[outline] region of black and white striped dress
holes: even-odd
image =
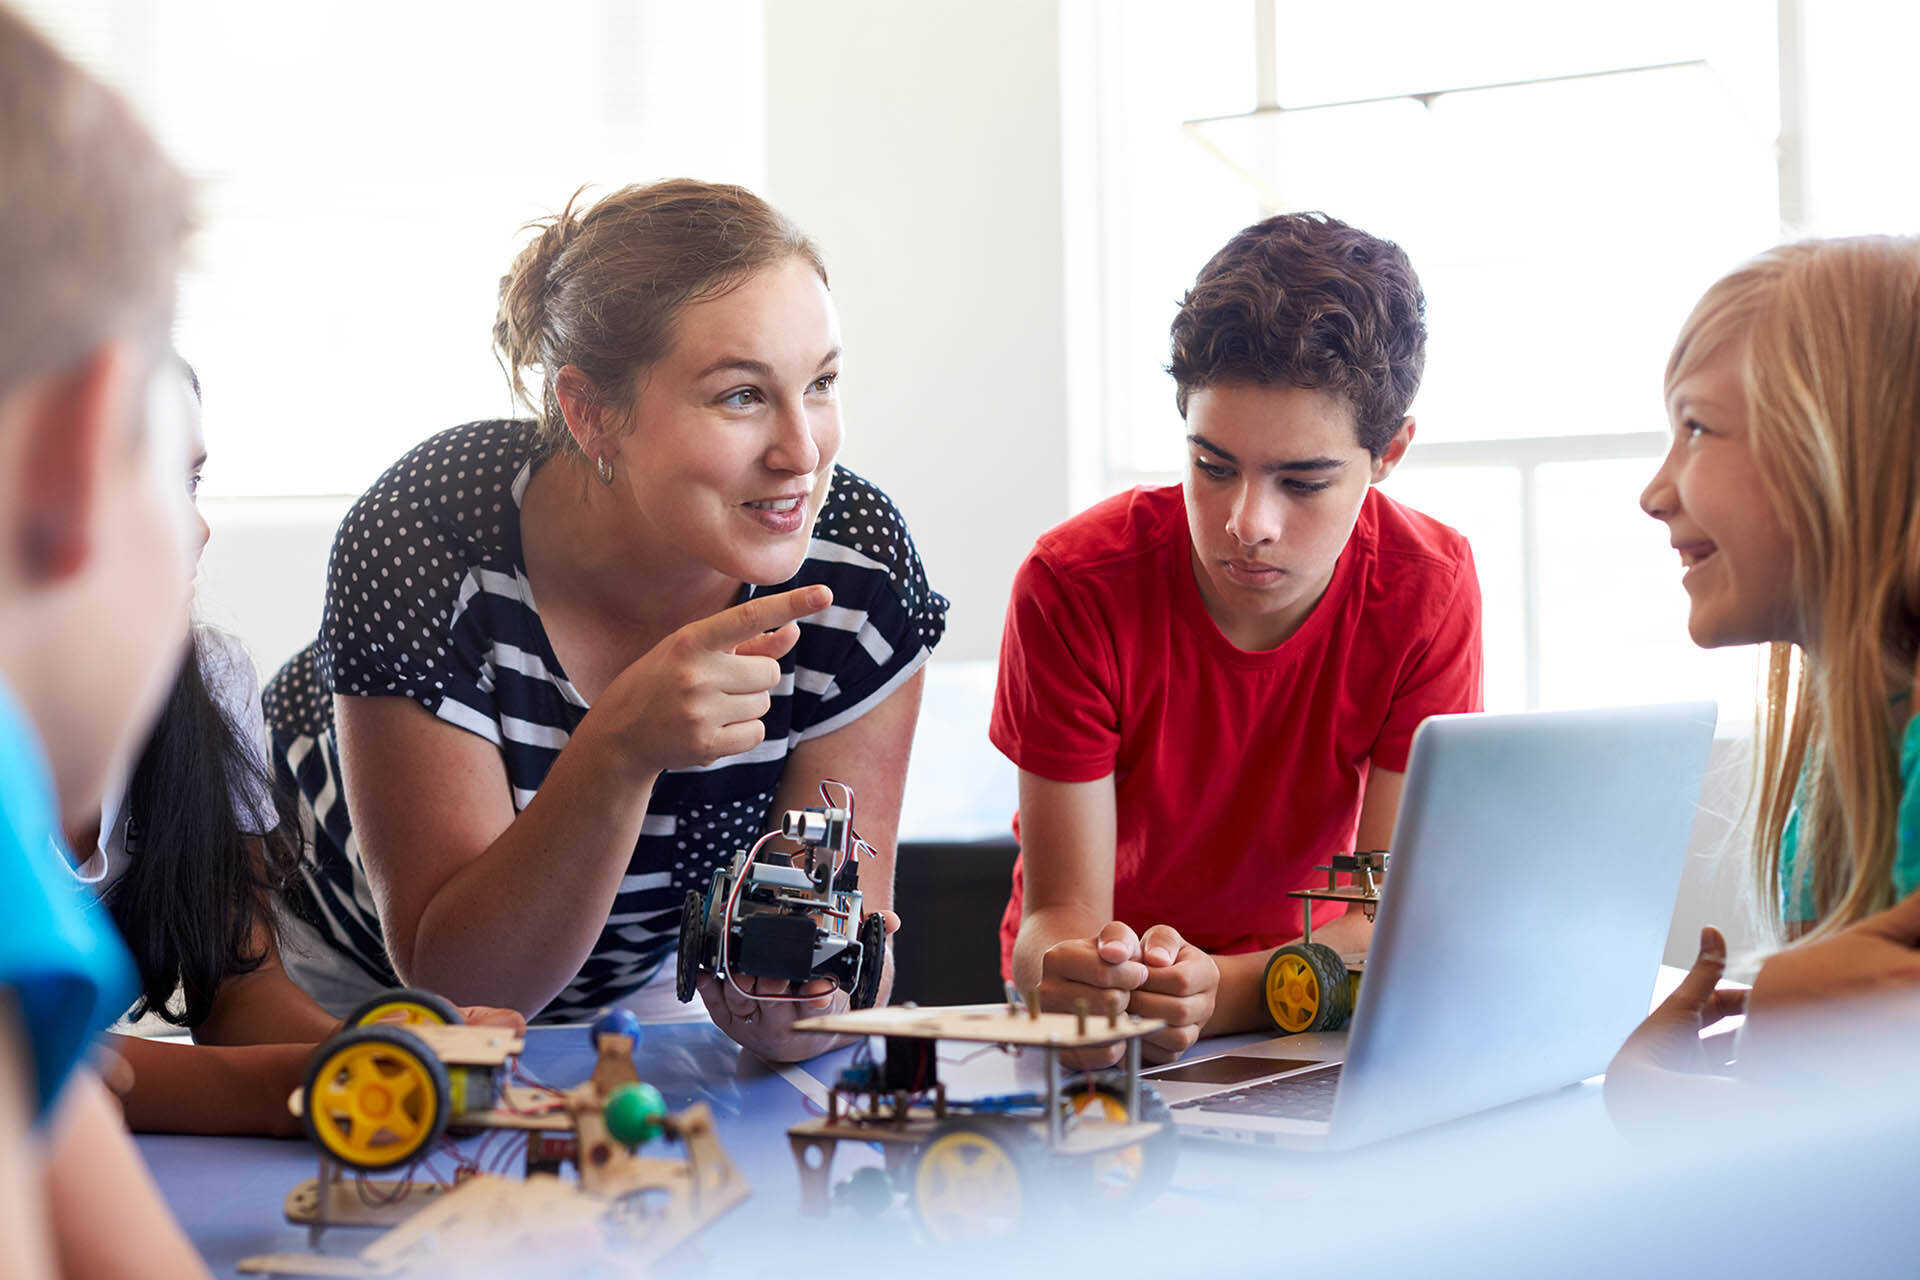
[[[330,695],[401,696],[500,747],[516,812],[526,807],[588,708],[554,656],[530,589],[519,538],[519,501],[542,458],[530,421],[488,421],[442,431],[403,457],[351,508],[334,539],[321,635],[280,670],[263,695],[279,781],[300,795],[311,849],[289,907],[306,922],[309,946],[287,948],[288,971],[330,1008],[394,980],[342,790]],[[921,666],[943,633],[947,601],[931,589],[904,521],[884,493],[844,468],[837,468],[803,565],[793,579],[756,595],[822,582],[834,590],[831,609],[801,624],[799,641],[783,659],[761,746],[709,766],[665,773],[656,784],[625,879],[590,957],[541,1017],[577,1018],[625,998],[651,979],[674,954],[683,897],[761,833],[788,754],[796,745],[850,723],[879,704]]]

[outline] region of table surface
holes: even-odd
[[[637,1056],[640,1072],[675,1110],[702,1101],[712,1108],[719,1138],[754,1190],[751,1199],[707,1230],[700,1242],[710,1272],[744,1274],[764,1266],[774,1242],[821,1237],[824,1230],[856,1230],[863,1239],[900,1248],[918,1248],[909,1214],[902,1209],[872,1221],[837,1209],[829,1227],[799,1214],[799,1181],[786,1133],[787,1127],[822,1114],[817,1102],[854,1051],[846,1048],[797,1067],[774,1068],[746,1053],[706,1022],[647,1026]],[[1183,1141],[1171,1184],[1151,1203],[1129,1214],[1127,1227],[1161,1241],[1175,1225],[1180,1237],[1241,1232],[1262,1205],[1338,1200],[1348,1179],[1451,1160],[1465,1133],[1475,1147],[1541,1149],[1616,1143],[1596,1089],[1589,1083],[1409,1137],[1370,1153],[1291,1155]],[[235,1275],[238,1260],[256,1254],[305,1250],[307,1229],[286,1223],[282,1207],[288,1191],[317,1172],[316,1151],[306,1140],[142,1135],[139,1144],[169,1202],[217,1276]],[[942,1043],[941,1074],[956,1098],[1032,1089],[1040,1079],[1039,1053],[1008,1054],[992,1046]],[[543,1027],[530,1030],[521,1065],[542,1081],[566,1086],[589,1076],[595,1056],[585,1027]],[[835,1156],[834,1179],[882,1158],[866,1144],[845,1143]],[[352,1254],[376,1237],[369,1231],[336,1227],[326,1235],[325,1251]],[[1224,1050],[1260,1036],[1208,1041],[1206,1050]]]

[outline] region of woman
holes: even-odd
[[[1609,1074],[1609,1103],[1625,1103],[1664,1073],[1706,1070],[1702,1026],[1750,1005],[1743,1055],[1787,1023],[1779,1014],[1835,995],[1911,991],[1920,985],[1920,902],[1920,721],[1912,714],[1920,644],[1920,268],[1920,240],[1875,237],[1792,244],[1768,252],[1713,286],[1685,324],[1668,366],[1667,389],[1675,442],[1641,504],[1667,526],[1684,565],[1691,635],[1698,645],[1769,644],[1768,681],[1757,740],[1760,795],[1753,859],[1761,895],[1782,935],[1799,941],[1766,961],[1750,995],[1714,990],[1725,963],[1725,942],[1710,928],[1692,975],[1625,1046]]]
[[[676,181],[625,189],[547,222],[501,282],[496,351],[534,420],[474,423],[432,437],[393,466],[351,510],[336,537],[321,637],[273,680],[266,701],[278,759],[313,813],[317,844],[298,893],[317,928],[289,969],[324,1004],[336,1007],[397,976],[455,997],[552,1017],[579,1017],[644,987],[664,995],[683,897],[761,833],[778,810],[813,804],[825,778],[855,787],[860,831],[879,852],[859,873],[871,908],[891,907],[892,842],[925,659],[943,631],[946,601],[929,589],[906,528],[884,494],[833,463],[841,442],[838,323],[817,249],[780,215],[742,188]],[[828,1046],[791,1030],[795,1018],[825,1006],[824,981],[806,987],[807,1001],[746,999],[706,981],[700,990],[717,1024],[766,1058],[793,1060]]]

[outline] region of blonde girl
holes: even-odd
[[[1920,721],[1915,718],[1916,657],[1920,652],[1920,239],[1865,237],[1790,244],[1768,251],[1709,288],[1681,330],[1665,378],[1674,442],[1640,505],[1667,526],[1683,564],[1691,636],[1699,645],[1767,644],[1767,677],[1756,740],[1758,804],[1753,863],[1763,903],[1782,936],[1798,942],[1765,963],[1751,997],[1754,1026],[1772,1009],[1851,992],[1903,987],[1919,979],[1920,887]],[[1699,1027],[1742,1006],[1739,994],[1713,991],[1724,965],[1725,942],[1709,928],[1694,973],[1628,1044],[1615,1070],[1642,1062],[1683,1070],[1700,1066]]]

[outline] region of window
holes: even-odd
[[[760,4],[750,0],[685,5],[666,0],[577,1],[539,8],[508,0],[398,5],[358,0],[324,6],[133,0],[28,0],[24,11],[77,57],[126,90],[200,186],[204,227],[183,285],[177,345],[201,369],[211,459],[204,493],[216,498],[356,494],[412,443],[459,421],[517,413],[489,348],[497,286],[528,220],[557,210],[583,181],[601,188],[686,174],[759,186],[764,178],[765,83]]]
[[[1172,6],[1131,1],[1098,7],[1096,168],[1102,188],[1104,363],[1099,466],[1080,471],[1100,492],[1179,479],[1182,435],[1165,373],[1167,327],[1185,285],[1230,233],[1270,211],[1319,208],[1404,245],[1420,273],[1429,300],[1429,372],[1414,408],[1419,438],[1385,492],[1458,528],[1473,541],[1484,593],[1490,710],[1719,696],[1730,724],[1751,711],[1755,664],[1752,650],[1702,652],[1687,642],[1678,566],[1661,527],[1638,512],[1636,497],[1667,445],[1660,381],[1670,340],[1701,290],[1724,270],[1780,237],[1778,47],[1772,5],[1654,0],[1544,12],[1523,0],[1481,0],[1445,6],[1406,0],[1315,6],[1281,0]]]

